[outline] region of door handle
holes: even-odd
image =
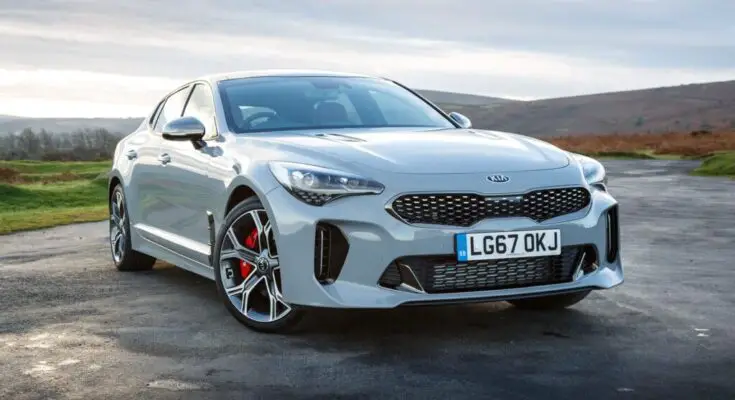
[[[137,158],[137,153],[135,150],[131,149],[125,153],[126,157],[130,160]]]
[[[171,161],[170,155],[167,153],[163,153],[158,156],[158,160],[160,163],[165,165]]]

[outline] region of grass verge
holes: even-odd
[[[692,172],[693,175],[706,176],[725,176],[735,178],[735,152],[721,152],[712,155],[706,158],[699,167]]]
[[[57,183],[53,184],[26,184],[20,185],[0,184],[0,234],[4,234],[24,230],[43,228],[66,224],[104,220],[107,216],[106,198],[107,194],[107,182],[104,178],[94,180],[83,180]]]
[[[108,212],[106,204],[92,206],[64,208],[42,209],[36,209],[13,213],[0,213],[0,235],[16,232],[28,230],[45,228],[76,223],[101,221],[107,218]]]

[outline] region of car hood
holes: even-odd
[[[442,173],[488,173],[556,169],[569,165],[570,161],[567,153],[545,142],[525,136],[503,132],[473,129],[458,129],[410,130],[381,128],[353,130],[349,129],[327,130],[320,132],[296,133],[267,139],[298,153],[302,151],[328,155],[347,163],[356,163],[373,169],[392,172],[437,174]]]

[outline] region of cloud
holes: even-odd
[[[0,62],[0,113],[18,112],[44,114],[56,109],[79,116],[91,112],[114,115],[147,110],[167,91],[183,80],[209,73],[245,69],[278,68],[311,68],[344,70],[389,76],[417,88],[448,90],[517,98],[540,98],[735,78],[735,27],[727,17],[735,14],[735,4],[728,0],[607,1],[559,0],[425,0],[421,1],[363,0],[310,2],[306,8],[303,1],[212,0],[208,2],[171,0],[153,2],[85,1],[0,0],[0,54],[6,55]],[[85,101],[98,105],[92,110]]]

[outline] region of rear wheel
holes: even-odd
[[[588,291],[573,293],[539,297],[513,300],[507,301],[519,309],[540,310],[549,310],[566,308],[576,304],[588,296],[591,291]]]
[[[282,278],[274,234],[268,214],[257,198],[251,198],[234,207],[227,216],[217,236],[213,260],[217,289],[228,311],[239,321],[251,329],[264,332],[283,332],[294,328],[301,319],[303,311],[285,302],[281,292]]]
[[[145,254],[136,251],[132,249],[130,235],[130,221],[128,215],[128,210],[122,186],[119,184],[114,187],[110,197],[109,214],[109,233],[112,258],[116,268],[121,271],[138,271],[151,269],[155,263],[156,259]]]

